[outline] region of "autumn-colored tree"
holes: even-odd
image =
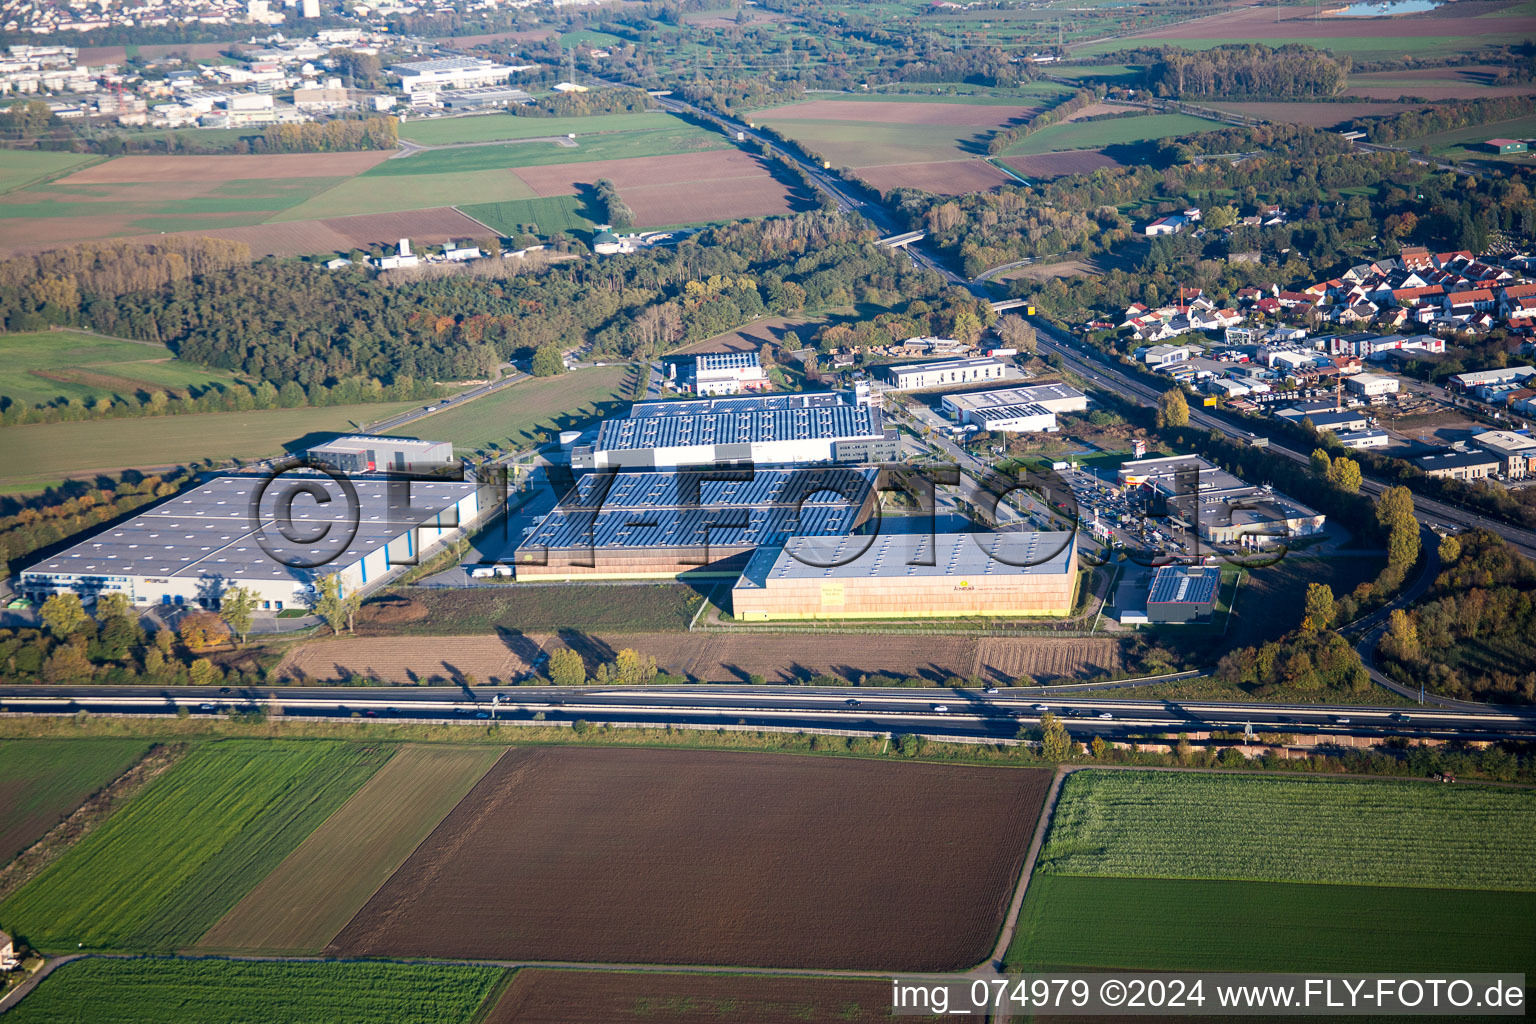
[[[186,616],[179,625],[179,639],[189,650],[196,651],[205,650],[228,643],[229,635],[228,628],[220,617],[212,612],[199,611]]]
[[[1178,389],[1172,389],[1159,397],[1156,417],[1158,427],[1181,427],[1188,426],[1190,419],[1187,401],[1182,391]]]
[[[562,648],[550,654],[549,669],[552,683],[557,686],[568,687],[582,686],[586,681],[586,672],[583,660],[579,654],[569,648]]]
[[[1334,595],[1329,585],[1320,583],[1311,583],[1306,590],[1303,629],[1309,632],[1318,632],[1328,629],[1331,625],[1336,612]]]
[[[72,634],[87,622],[89,618],[79,597],[72,592],[55,593],[46,599],[40,611],[41,618],[45,626],[56,638],[63,639]]]

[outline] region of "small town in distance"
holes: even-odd
[[[26,1023],[620,1024],[1126,1017],[1524,1015],[1536,957],[1536,366],[1536,19],[1519,0],[1301,4],[705,0],[448,0],[435,4],[196,0],[66,7],[25,0],[0,17],[0,1018]]]

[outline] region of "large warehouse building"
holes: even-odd
[[[909,534],[832,538],[792,537],[780,548],[764,547],[753,556],[732,591],[733,616],[742,620],[854,619],[992,616],[1064,616],[1072,613],[1078,576],[1074,534],[1067,532],[1035,533]]]
[[[823,468],[812,470],[757,470],[750,480],[709,479],[722,474],[712,470],[601,473],[584,475],[569,495],[523,538],[514,555],[517,579],[668,578],[685,574],[735,576],[760,546],[778,547],[791,535],[839,537],[859,528],[874,510],[876,469]]]
[[[260,610],[278,611],[307,605],[317,578],[339,572],[344,594],[377,586],[391,571],[458,537],[478,519],[482,506],[476,484],[444,481],[354,480],[355,503],[337,482],[318,474],[302,478],[284,475],[262,490],[266,477],[217,477],[34,565],[19,574],[18,589],[38,600],[56,592],[73,591],[87,598],[110,592],[126,593],[135,604],[216,607],[222,590],[235,585],[256,592]],[[279,510],[291,500],[290,511],[279,519]],[[259,504],[253,516],[252,502],[259,494]]]
[[[628,417],[604,420],[594,444],[573,449],[572,464],[576,470],[627,469],[660,469],[707,465],[796,465],[895,461],[899,447],[895,432],[886,432],[880,411],[853,391],[635,403]]]

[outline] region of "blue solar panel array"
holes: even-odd
[[[1220,570],[1216,566],[1199,569],[1167,566],[1157,569],[1149,594],[1149,603],[1214,604],[1220,581]]]
[[[597,450],[621,450],[794,440],[876,437],[883,433],[879,412],[867,406],[850,404],[843,394],[826,393],[811,395],[778,395],[635,404],[628,418],[606,420],[601,426],[596,446]]]
[[[708,480],[723,471],[629,472],[614,474],[606,484],[603,473],[584,476],[573,491],[524,539],[521,549],[685,547],[709,545],[775,546],[791,535],[834,536],[849,533],[857,526],[876,475],[873,469],[821,469],[813,471],[757,471],[750,480]]]

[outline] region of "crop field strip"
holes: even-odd
[[[519,970],[485,1019],[485,1024],[707,1024],[723,1020],[736,1024],[814,1024],[819,1021],[852,1024],[891,1020],[889,984],[883,979],[863,979],[725,974],[674,974],[646,972],[551,970],[531,968]]]
[[[1085,770],[1073,773],[1064,785],[1007,960],[1011,969],[1043,970],[1098,967],[1247,970],[1536,970],[1536,854],[1531,843],[1536,792],[1415,783],[1188,773]]]
[[[145,959],[87,959],[64,965],[4,1016],[9,1024],[161,1024],[172,1020],[211,1024],[317,1024],[469,1024],[506,975],[502,968],[463,965],[356,963],[292,963],[149,958]]]
[[[1008,970],[1035,971],[1094,969],[1261,971],[1506,971],[1536,974],[1536,893],[1191,879],[1092,877],[1035,873],[1006,960]]]
[[[196,943],[199,950],[277,953],[315,953],[325,946],[504,753],[499,748],[408,745],[395,755]]]
[[[139,739],[80,739],[76,740],[13,740],[0,743],[0,864],[7,863],[64,819],[91,795],[117,778],[146,753],[150,743]]]
[[[922,970],[961,970],[985,958],[997,934],[1050,780],[1049,772],[694,751],[553,747],[510,750],[328,947],[329,955],[561,960],[596,962]]]
[[[1536,793],[1522,790],[1435,787],[1409,782],[1287,779],[1166,772],[1086,772],[1071,775],[1054,812],[1051,837],[1042,851],[1039,869],[1052,874],[1251,880],[1526,891],[1536,891]]]
[[[557,137],[575,134],[579,136],[615,132],[674,129],[681,122],[670,114],[652,111],[648,112],[562,117],[537,117],[500,113],[431,120],[410,120],[400,127],[400,137],[424,146],[439,146],[465,143]]]
[[[124,808],[0,906],[0,918],[43,951],[74,949],[152,951],[181,948],[196,940],[371,776],[395,750],[392,746],[328,741],[224,740],[193,751]]]

